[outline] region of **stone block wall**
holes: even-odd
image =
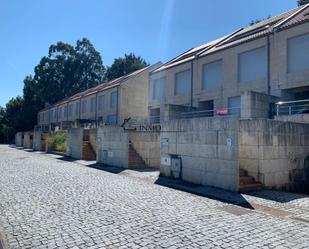
[[[41,145],[42,133],[41,131],[37,131],[35,130],[33,134],[33,150],[40,151],[41,149]]]
[[[33,133],[31,132],[24,132],[23,148],[24,147],[26,149],[33,149]]]
[[[82,157],[82,153],[83,135],[83,128],[70,128],[69,130],[68,128],[67,143],[67,156],[69,156],[76,159],[81,159]]]
[[[128,133],[124,131],[122,127],[116,126],[104,126],[98,128],[97,133],[97,162],[121,167],[124,168],[128,168],[128,146],[129,142]]]
[[[285,122],[266,119],[258,119],[254,120],[241,120],[239,128],[239,154],[240,168],[247,170],[249,175],[254,177],[257,180],[263,183],[266,188],[287,189],[296,189],[303,184],[306,179],[304,167],[305,163],[305,159],[309,156],[309,124],[304,124],[289,122]]]
[[[186,181],[198,184],[207,185],[229,190],[238,191],[239,174],[238,145],[238,141],[239,119],[230,117],[214,117],[210,118],[205,118],[183,119],[173,120],[162,124],[161,141],[161,165],[160,169],[162,174],[166,176],[171,176],[171,163],[163,163],[165,159],[172,155],[178,155],[182,161],[182,169],[181,178]]]
[[[137,153],[142,157],[145,162],[147,166],[154,168],[160,168],[160,133],[158,132],[148,132],[130,131],[129,134],[129,139]]]
[[[309,115],[308,113],[306,114],[301,114],[289,115],[285,115],[275,116],[275,119],[281,121],[285,121],[301,123],[305,123],[309,124]]]
[[[18,147],[23,147],[23,132],[17,132],[15,135],[15,145]]]
[[[277,99],[273,96],[267,95],[267,94],[250,91],[245,91],[241,96],[241,118],[269,118],[270,114],[270,103],[275,103]]]

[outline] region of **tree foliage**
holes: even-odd
[[[126,55],[122,58],[116,58],[111,66],[107,68],[107,71],[106,76],[109,81],[114,79],[125,75],[148,66],[148,64],[142,57],[138,56],[136,56],[132,53],[128,54],[124,54]]]
[[[298,5],[299,6],[304,5],[309,3],[309,0],[299,0],[297,1]]]
[[[95,49],[89,40],[85,39],[78,40],[75,47],[69,44],[61,42],[50,46],[48,56],[44,56],[35,68],[35,74],[33,78],[33,91],[40,96],[40,97],[44,103],[52,104],[64,98],[97,85],[105,80],[105,69],[100,54]]]

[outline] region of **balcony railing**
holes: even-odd
[[[276,103],[276,114],[277,116],[288,115],[307,114],[309,114],[309,100],[298,100],[300,101],[296,101],[280,102]]]

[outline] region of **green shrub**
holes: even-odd
[[[65,152],[66,152],[66,148],[67,132],[65,131],[60,131],[49,135],[47,139],[48,150],[50,151]]]

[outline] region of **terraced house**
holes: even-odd
[[[42,110],[38,114],[38,127],[44,130],[52,130],[56,127],[63,128],[67,128],[79,124],[103,123],[107,124],[120,125],[127,118],[147,118],[148,114],[147,106],[148,100],[148,75],[150,71],[155,69],[160,64],[155,64],[129,74],[106,83],[97,86],[76,94],[57,103]]]
[[[273,114],[285,119],[291,114],[308,114],[309,81],[309,6],[306,5],[242,29],[240,29],[226,36],[187,51],[168,62],[152,72],[150,78],[149,116],[154,123],[165,121],[175,118],[196,116],[231,115],[245,117],[269,117]],[[309,123],[309,118],[305,115],[297,115],[296,119],[307,120]],[[277,109],[273,106],[278,102]]]

